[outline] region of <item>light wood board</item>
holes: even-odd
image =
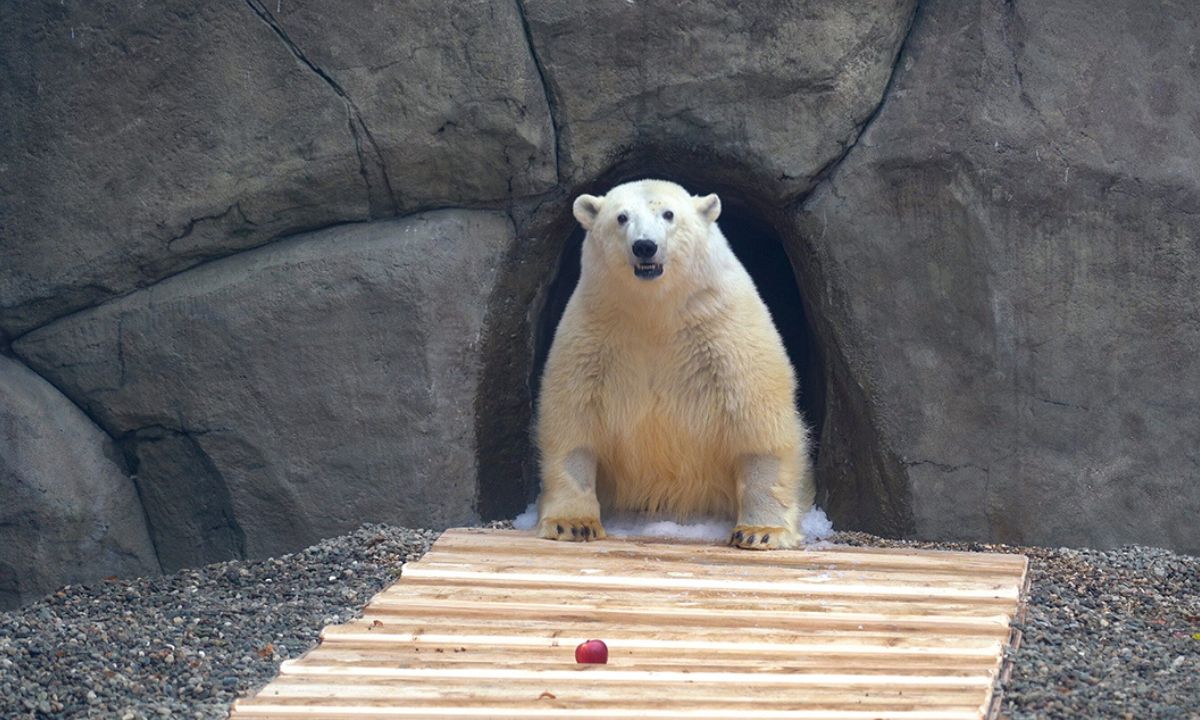
[[[1007,652],[1020,638],[1009,627],[1021,609],[1029,562],[1021,555],[845,547],[764,552],[677,541],[611,538],[591,543],[552,542],[513,530],[456,529],[447,531],[419,561],[404,565],[401,579],[371,600],[361,618],[323,629],[320,644],[300,658],[283,662],[278,677],[251,697],[235,702],[231,718],[417,718],[802,718],[810,720],[907,719],[973,720],[995,716]],[[573,658],[576,645],[590,638],[604,639],[610,651],[607,665],[578,665]]]

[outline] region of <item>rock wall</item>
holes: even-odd
[[[70,399],[44,403],[47,416],[83,410],[118,449],[163,568],[286,551],[368,520],[438,526],[509,514],[524,503],[536,467],[528,437],[538,326],[558,260],[573,229],[569,200],[636,176],[659,175],[711,192],[770,227],[787,249],[822,360],[826,408],[819,436],[819,482],[837,525],[897,534],[1058,544],[1152,543],[1200,553],[1197,400],[1197,200],[1200,196],[1200,72],[1195,47],[1200,9],[1184,4],[1015,0],[719,3],[536,1],[390,4],[228,0],[201,6],[174,0],[143,6],[112,2],[0,5],[0,204],[0,343]]]
[[[0,355],[0,499],[0,609],[38,598],[64,584],[92,582],[110,575],[140,575],[160,572],[137,493],[110,439],[54,387],[16,361]]]
[[[0,266],[0,328],[12,335],[162,279],[198,264],[308,229],[453,205],[503,204],[508,198],[550,189],[555,181],[554,139],[545,96],[514,4],[422,0],[399,7],[358,1],[338,4],[223,0],[213,3],[168,0],[140,6],[122,2],[6,4],[0,10],[4,41],[0,49],[0,102],[8,111],[0,132],[5,164],[0,190],[5,206],[4,264]]]
[[[868,387],[879,430],[911,492],[912,533],[931,538],[986,538],[1016,543],[1111,546],[1138,542],[1200,553],[1200,297],[1200,65],[1194,38],[1200,36],[1200,6],[1170,5],[943,1],[923,3],[894,82],[881,111],[834,174],[804,205],[799,224],[824,275],[835,283],[819,313],[831,324],[859,382]]]
[[[261,557],[290,551],[369,522],[440,527],[477,521],[472,401],[478,391],[478,339],[498,255],[513,244],[509,218],[496,212],[450,210],[317,231],[212,262],[133,294],[78,313],[20,337],[14,348],[38,371],[70,395],[115,438],[132,465],[161,562],[168,571],[235,556]]]

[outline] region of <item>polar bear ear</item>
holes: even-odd
[[[573,211],[574,215],[578,221],[585,230],[590,230],[601,209],[603,203],[603,199],[587,194],[578,197],[573,204]]]
[[[709,223],[715,222],[721,213],[721,203],[719,197],[715,194],[711,194],[703,197],[698,197],[694,199],[697,212]]]

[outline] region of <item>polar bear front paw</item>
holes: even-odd
[[[738,524],[734,527],[728,544],[739,548],[759,550],[778,549],[792,547],[796,544],[796,538],[783,527],[773,526],[755,526]]]
[[[538,534],[541,538],[579,542],[596,540],[605,538],[606,534],[601,523],[598,518],[548,518],[540,522]]]

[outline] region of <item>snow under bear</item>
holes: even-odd
[[[718,195],[692,196],[676,183],[643,179],[618,186],[602,197],[582,195],[574,202],[573,213],[587,233],[583,244],[580,278],[554,336],[543,377],[536,431],[541,460],[538,536],[545,538],[586,541],[605,537],[601,511],[634,511],[686,519],[701,516],[726,517],[735,522],[729,543],[739,547],[758,549],[793,547],[804,539],[799,520],[815,498],[805,428],[794,404],[796,380],[781,339],[747,271],[736,258],[716,223],[722,207]]]

